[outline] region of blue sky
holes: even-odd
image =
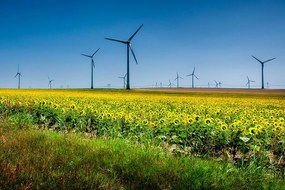
[[[277,56],[277,59],[265,64],[265,82],[269,82],[269,88],[285,88],[285,79],[284,75],[285,63],[285,0],[156,0],[133,1],[127,0],[113,1],[59,0],[24,0],[0,0],[0,88],[17,88],[17,81],[15,77],[18,63],[22,74],[22,88],[48,88],[48,76],[55,80],[53,87],[90,88],[90,60],[80,54],[92,54],[96,49],[101,48],[95,57],[94,87],[107,87],[108,83],[113,87],[122,87],[123,81],[117,77],[126,74],[126,47],[122,44],[105,40],[105,37],[125,40],[129,38],[141,24],[145,24],[134,38],[132,42],[139,64],[135,64],[134,60],[131,56],[131,87],[153,87],[156,83],[168,85],[170,79],[173,83],[177,71],[183,79],[180,83],[182,87],[191,86],[191,77],[186,77],[196,66],[196,74],[200,79],[195,81],[196,86],[207,87],[209,83],[214,88],[214,80],[222,82],[222,87],[245,87],[247,74],[256,83],[251,83],[253,87],[261,87],[261,65],[251,57],[252,54],[263,61]]]

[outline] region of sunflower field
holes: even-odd
[[[20,126],[29,123],[37,129],[46,129],[58,131],[63,133],[74,132],[82,133],[89,137],[95,138],[99,137],[106,138],[124,138],[145,144],[152,143],[166,147],[174,154],[211,158],[218,160],[225,160],[241,164],[245,164],[250,161],[255,161],[262,164],[284,170],[285,164],[285,96],[221,94],[165,93],[137,91],[105,90],[24,90],[1,89],[0,94],[0,116],[6,118],[16,125]]]

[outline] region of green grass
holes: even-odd
[[[35,130],[27,123],[19,127],[11,124],[9,121],[2,118],[0,121],[0,189],[285,189],[285,180],[261,168],[251,164],[245,168],[239,168],[227,163],[219,163],[215,161],[189,157],[177,157],[170,154],[161,147],[155,147],[151,145],[144,145],[133,142],[127,139],[90,139],[78,134],[66,134],[45,130]]]

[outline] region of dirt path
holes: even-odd
[[[252,94],[281,94],[285,95],[285,89],[262,89],[264,90],[258,89],[249,89],[231,88],[193,88],[195,89],[189,88],[142,88],[140,89],[135,89],[138,90],[149,91],[153,91],[178,92],[196,92],[215,93],[233,93]]]

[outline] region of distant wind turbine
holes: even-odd
[[[18,65],[18,70],[14,78],[16,78],[18,75],[18,89],[20,89],[20,87],[21,79],[22,75],[19,70],[19,63]]]
[[[52,83],[54,80],[49,78],[48,76],[49,83],[48,84],[48,85],[51,90],[52,87]]]
[[[127,80],[126,89],[130,89],[130,74],[129,70],[130,72],[129,65],[129,51],[130,49],[136,63],[137,65],[138,63],[136,57],[131,44],[131,41],[133,38],[142,27],[144,25],[142,24],[135,32],[127,41],[119,40],[110,38],[106,38],[104,39],[109,40],[122,43],[127,45]]]
[[[168,87],[171,88],[172,88],[173,83],[169,80],[169,82]]]
[[[262,70],[262,84],[261,89],[264,89],[264,63],[271,61],[277,58],[273,58],[265,61],[261,61],[252,55],[252,57],[258,61],[260,64],[261,62]]]
[[[185,75],[188,76],[192,76],[192,88],[194,88],[194,77],[199,80],[197,76],[195,74],[195,66],[192,73],[193,74]]]
[[[246,85],[247,85],[249,89],[250,87],[250,83],[252,82],[256,82],[254,81],[249,79],[248,75],[247,77],[247,81]]]
[[[81,55],[91,58],[91,89],[93,89],[93,68],[95,68],[94,59],[93,60],[94,55],[98,52],[100,48],[99,48],[91,55],[81,54]]]
[[[221,87],[222,82],[220,81],[218,83],[220,89]]]
[[[127,74],[126,74],[122,77],[123,76],[119,77],[117,77],[123,79],[123,88],[125,88],[126,84],[126,78]]]
[[[177,88],[179,88],[179,79],[183,79],[183,78],[179,76],[178,71],[177,73],[177,77],[175,79],[177,82]]]
[[[215,80],[214,79],[216,86],[217,89],[219,87],[219,83]]]

